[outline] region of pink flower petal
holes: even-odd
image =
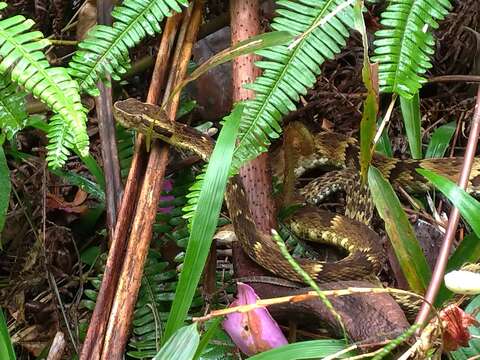
[[[164,180],[163,184],[162,189],[164,192],[168,192],[172,190],[173,188],[173,181],[169,179],[170,180]],[[174,206],[171,206],[167,207],[159,208],[159,212],[164,213],[170,213],[174,208]],[[166,195],[160,197],[160,201],[171,201],[175,199],[176,198],[172,195]]]
[[[225,330],[242,352],[249,356],[261,352],[288,344],[288,342],[279,327],[266,308],[258,308],[243,314],[238,312],[227,315],[222,325]],[[237,286],[238,292],[238,299],[233,302],[230,307],[255,303],[259,298],[250,286],[239,282]]]

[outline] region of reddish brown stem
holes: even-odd
[[[156,214],[166,168],[168,161],[168,147],[155,141],[152,145],[152,151],[149,159],[134,218],[123,265],[109,320],[101,360],[118,360],[122,359],[130,328],[133,312],[141,282],[145,260],[147,255],[152,235],[152,229]],[[201,20],[203,1],[196,1],[193,6],[191,18],[186,16],[184,20],[189,22],[184,43],[176,46],[182,46],[176,73],[169,73],[179,82],[185,75],[191,55],[191,49],[196,38]],[[179,101],[178,94],[169,105],[167,112],[171,121],[174,121]]]
[[[271,186],[271,179],[268,164],[268,154],[262,154],[256,159],[243,166],[240,170],[240,174],[246,190],[250,208],[255,222],[261,231],[269,234],[272,228],[276,227],[274,202],[271,196],[272,191]],[[231,0],[230,12],[232,35],[232,45],[260,33],[259,8],[259,0]],[[233,62],[233,100],[234,102],[254,97],[254,92],[243,88],[243,84],[253,82],[256,77],[260,75],[260,69],[254,66],[254,61],[259,58],[251,54],[236,58]]]
[[[127,234],[131,221],[136,202],[138,186],[142,180],[146,162],[145,143],[145,137],[140,134],[137,139],[133,158],[118,216],[118,220],[112,237],[112,241],[105,268],[103,279],[82,351],[80,359],[84,360],[99,359],[102,351],[107,323],[119,277],[122,264],[125,257]],[[157,63],[164,66],[156,69],[154,73],[163,72],[163,76],[154,75],[150,89],[161,88],[166,71],[166,64],[170,55],[171,45],[175,37],[177,26],[182,16],[178,15],[167,19],[157,58]],[[149,98],[153,102],[157,101],[153,96],[159,97],[152,89]]]
[[[425,300],[419,313],[416,320],[417,325],[425,322],[430,312],[430,308],[427,303],[434,303],[436,297],[444,276],[445,271],[458,224],[460,215],[458,210],[455,206],[450,214],[449,220],[446,232],[432,276],[430,283],[425,296]],[[466,189],[470,175],[480,132],[480,86],[478,89],[475,110],[471,127],[460,177],[457,184],[463,189]]]
[[[152,228],[160,195],[166,165],[168,161],[168,150],[165,146],[156,142],[152,144],[152,149],[137,205],[122,269],[112,306],[106,332],[104,345],[101,359],[121,360],[128,337],[134,308],[141,282],[144,264],[147,255],[152,233]]]

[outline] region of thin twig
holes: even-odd
[[[397,98],[397,94],[394,94],[391,101],[389,105],[386,113],[380,125],[374,138],[373,142],[374,146],[379,140],[383,132],[386,125],[389,121],[391,117],[395,103]]]
[[[258,300],[254,303],[246,305],[242,305],[213,311],[205,316],[193,318],[192,321],[197,322],[202,322],[207,321],[215,317],[227,315],[236,312],[244,313],[256,309],[283,303],[291,303],[312,300],[318,298],[318,293],[315,291],[308,291],[306,293],[267,299],[262,299]],[[345,289],[333,290],[325,290],[321,292],[327,297],[332,296],[346,296],[354,294],[374,294],[393,293],[410,296],[423,299],[423,297],[415,293],[404,290],[392,288],[371,288],[349,287]]]
[[[438,76],[429,78],[428,81],[429,83],[446,82],[480,82],[480,76],[478,75],[444,75],[442,76]]]

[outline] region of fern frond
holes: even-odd
[[[422,76],[431,66],[430,57],[434,52],[433,48],[435,43],[432,33],[423,31],[426,26],[431,29],[437,29],[439,25],[437,21],[443,20],[452,7],[449,0],[390,0],[388,8],[381,14],[381,23],[386,28],[375,32],[375,55],[371,60],[379,63],[379,83],[381,92],[393,92],[410,100],[427,80]]]
[[[332,59],[346,44],[346,39],[349,35],[349,30],[353,25],[353,6],[349,6],[336,13],[329,21],[313,30],[299,41],[294,48],[290,48],[286,45],[278,46],[256,52],[264,58],[255,64],[264,70],[263,74],[247,87],[255,91],[256,95],[254,99],[247,102],[240,125],[239,141],[234,154],[234,171],[244,162],[256,157],[260,153],[266,151],[271,139],[278,138],[282,130],[280,124],[282,116],[297,109],[295,103],[315,84],[317,76],[321,73],[320,65],[327,59]],[[272,27],[276,30],[288,31],[296,35],[300,35],[328,16],[339,6],[343,5],[345,0],[325,0],[321,1],[303,0],[295,1],[281,0],[276,2],[279,7],[276,12],[280,15],[273,19]]]
[[[61,117],[68,125],[74,139],[73,143],[82,155],[88,155],[88,146],[89,142],[86,130],[86,114],[81,102],[77,83],[72,80],[64,68],[50,66],[45,56],[41,50],[49,44],[48,40],[44,38],[41,32],[35,31],[29,31],[34,24],[34,21],[19,15],[0,20],[0,74],[10,73],[11,80],[24,88],[38,98]]]
[[[47,146],[48,153],[46,158],[48,165],[55,169],[64,165],[70,152],[69,149],[74,149],[75,144],[75,140],[72,134],[69,124],[59,115],[55,115],[51,117],[48,126],[49,129],[47,135],[49,139],[49,143]]]
[[[117,123],[116,130],[116,135],[118,154],[119,161],[120,165],[121,176],[124,180],[127,178],[131,163],[134,151],[134,144],[135,140],[134,131],[124,128]]]
[[[207,163],[202,169],[200,173],[196,176],[194,182],[189,189],[189,193],[186,195],[187,201],[186,205],[182,209],[184,213],[183,218],[188,220],[188,225],[189,231],[191,228],[194,214],[197,208],[199,196],[203,185],[207,168]]]
[[[4,75],[0,75],[0,129],[5,132],[7,139],[11,140],[15,134],[26,126],[27,120],[28,118],[25,106],[25,92],[19,90],[15,84],[11,80],[9,76]]]
[[[181,12],[181,6],[188,6],[188,0],[125,0],[120,6],[115,7],[112,13],[114,19],[113,26],[97,25],[89,32],[87,38],[79,44],[79,48],[69,64],[69,73],[77,79],[81,89],[95,96],[99,94],[95,84],[99,80],[105,81],[108,73],[115,80],[119,80],[121,74],[125,73],[130,66],[128,51],[135,46],[148,35],[152,36],[161,31],[160,25],[164,18],[172,16],[174,11]]]

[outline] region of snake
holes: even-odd
[[[368,225],[371,215],[356,211],[354,203],[359,201],[359,193],[367,205],[372,203],[366,192],[352,190],[358,181],[359,163],[359,147],[356,139],[334,132],[321,132],[315,135],[313,153],[297,157],[297,164],[294,171],[296,176],[300,176],[311,169],[323,166],[336,169],[318,178],[313,180],[299,191],[305,200],[306,205],[295,212],[284,220],[295,236],[319,243],[343,248],[348,255],[341,260],[327,262],[301,258],[296,260],[306,273],[317,282],[364,279],[368,276],[379,272],[385,258],[379,235]],[[297,283],[305,283],[304,279],[284,257],[272,235],[264,233],[257,228],[250,211],[246,193],[238,174],[229,178],[224,196],[236,236],[246,254],[258,264],[275,275]],[[177,148],[191,151],[207,162],[216,144],[212,138],[185,124],[171,121],[160,106],[141,102],[133,98],[114,102],[113,112],[115,119],[123,126],[144,134],[148,134]],[[463,161],[462,157],[424,159],[420,160],[390,158],[375,152],[371,162],[396,189],[402,188],[411,194],[431,190],[431,185],[415,169],[420,168],[431,170],[452,180],[457,181]],[[347,208],[346,215],[338,214],[315,206],[335,191],[347,190]],[[474,160],[467,191],[478,195],[480,191],[480,161]]]

